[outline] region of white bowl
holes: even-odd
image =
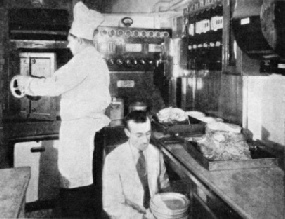
[[[151,210],[155,216],[160,218],[167,219],[179,219],[187,215],[188,205],[189,207],[189,200],[183,195],[179,193],[160,193],[162,194],[157,194],[151,199],[150,206]]]

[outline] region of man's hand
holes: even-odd
[[[27,76],[16,76],[16,81],[18,89],[22,92],[26,92],[24,91],[27,90],[30,82],[31,77]]]
[[[145,219],[155,219],[154,215],[151,213],[150,209],[148,209],[147,208],[146,213],[144,216]]]

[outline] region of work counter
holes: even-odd
[[[173,165],[174,170],[180,174],[185,179],[195,185],[195,189],[192,185],[190,189],[194,190],[196,191],[189,191],[202,202],[206,209],[209,210],[209,216],[203,218],[222,218],[219,216],[215,215],[215,206],[218,202],[223,203],[218,206],[217,212],[224,208],[228,208],[227,218],[269,219],[279,219],[284,217],[284,185],[283,181],[284,173],[281,168],[277,167],[263,168],[253,168],[226,170],[214,171],[210,171],[200,165],[184,148],[183,143],[164,143],[156,138],[153,138],[153,143],[160,147],[162,151]],[[211,209],[213,207],[213,212]]]
[[[31,174],[29,167],[20,167],[22,168],[0,169],[0,185],[1,189],[0,196],[0,218],[23,218],[24,216],[25,198],[27,189]]]

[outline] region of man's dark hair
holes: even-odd
[[[148,113],[144,111],[133,111],[131,112],[125,116],[124,121],[123,119],[123,124],[125,128],[128,128],[128,123],[129,121],[133,121],[137,123],[142,123],[146,122],[149,117],[148,118]]]

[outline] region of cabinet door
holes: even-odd
[[[34,98],[37,100],[31,100],[30,103],[30,108],[29,117],[32,118],[45,118],[54,119],[56,115],[55,112],[56,108],[55,107],[55,98],[49,97],[42,97],[38,98]],[[47,56],[45,57],[30,57],[30,72],[31,76],[40,78],[45,77],[43,78],[51,77],[54,71],[55,61],[53,56]]]
[[[14,160],[13,167],[20,167],[29,166],[31,169],[31,176],[27,190],[26,198],[26,202],[33,202],[37,200],[38,198],[38,187],[39,167],[39,163],[41,155],[40,153],[31,153],[32,148],[36,148],[40,147],[41,143],[33,141],[33,142],[16,143],[14,147]]]
[[[200,196],[194,195],[192,199],[191,198],[192,204],[191,219],[219,219],[216,216],[204,202],[198,197]]]
[[[51,140],[49,141],[38,141],[40,142],[32,141],[26,142],[16,143],[14,149],[14,162],[13,166],[16,167],[29,166],[31,169],[31,177],[27,191],[26,202],[34,202],[39,201],[52,200],[57,198],[59,192],[60,182],[60,176],[59,171],[57,165],[57,154],[58,140]]]
[[[60,185],[60,174],[59,172],[57,163],[58,159],[58,151],[59,141],[57,140],[48,140],[46,141],[42,141],[41,144],[41,148],[45,149],[44,150],[41,154],[39,166],[38,188],[38,200],[44,201],[45,200],[54,200],[58,197]]]

